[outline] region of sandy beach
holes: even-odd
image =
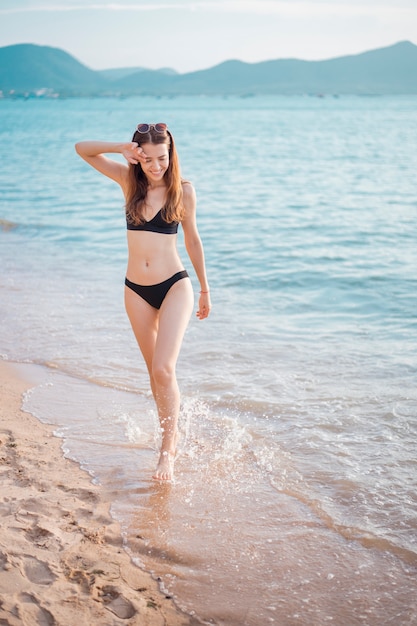
[[[11,363],[0,362],[1,382],[0,433],[1,491],[0,508],[0,622],[5,625],[16,626],[40,624],[70,626],[77,624],[106,626],[127,625],[156,626],[160,625],[179,626],[193,623],[193,619],[177,610],[171,599],[160,592],[157,582],[148,574],[134,566],[123,548],[120,529],[109,514],[109,500],[99,487],[91,483],[91,477],[75,463],[63,457],[60,439],[53,435],[52,429],[20,409],[22,393],[30,386],[30,382],[23,380],[17,368]]]

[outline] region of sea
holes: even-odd
[[[352,626],[417,625],[417,96],[309,96],[89,98],[0,99],[0,357],[31,373],[33,383],[23,399],[23,409],[53,427],[66,456],[76,461],[111,499],[111,514],[121,525],[124,545],[133,562],[158,580],[162,591],[198,623],[225,626]],[[198,227],[204,246],[213,304],[211,316],[202,322],[192,315],[176,370],[181,391],[180,441],[174,481],[163,485],[152,479],[159,443],[157,417],[144,364],[124,310],[123,295],[127,255],[123,200],[119,187],[90,168],[75,154],[74,143],[81,140],[130,141],[137,122],[166,122],[175,137],[184,177],[196,186]],[[196,293],[196,307],[199,287],[179,232],[178,246]]]

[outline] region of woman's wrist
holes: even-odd
[[[198,293],[203,294],[208,294],[210,291],[210,289],[206,289],[208,290],[200,290],[200,292]]]

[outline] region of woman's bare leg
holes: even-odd
[[[180,402],[180,395],[177,382],[175,369],[183,338],[192,312],[194,299],[190,280],[186,277],[174,284],[169,291],[159,311],[153,308],[130,289],[125,288],[125,300],[126,310],[139,346],[148,368],[152,391],[157,407],[162,436],[162,441],[160,455],[154,478],[161,480],[170,480],[173,476],[173,467],[177,441],[177,430]]]
[[[171,287],[160,309],[159,323],[152,365],[152,375],[162,436],[161,450],[159,460],[154,477],[161,480],[170,480],[173,476],[173,467],[178,436],[178,421],[180,405],[180,394],[176,377],[176,365],[185,332],[193,309],[194,300],[190,280],[186,278],[179,281]]]
[[[148,370],[152,392],[155,398],[155,392],[152,377],[152,365],[159,323],[159,311],[150,305],[144,300],[129,288],[125,286],[125,308],[133,330],[136,339],[146,364]]]

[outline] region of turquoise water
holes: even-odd
[[[181,608],[193,613],[204,623],[231,624],[414,624],[417,554],[415,441],[417,432],[417,281],[416,98],[355,98],[260,98],[108,99],[0,101],[0,213],[1,305],[0,354],[7,360],[39,365],[38,382],[25,398],[25,408],[56,427],[67,455],[79,461],[112,496],[114,516],[122,522],[127,549],[137,564],[154,573]],[[182,439],[175,484],[158,486],[150,478],[156,459],[157,427],[146,374],[122,306],[126,250],[122,199],[118,186],[89,169],[75,154],[72,144],[84,138],[127,140],[138,121],[167,121],[176,138],[184,174],[197,189],[199,229],[204,242],[214,308],[208,321],[191,320],[177,369],[183,400],[181,421]],[[187,268],[192,273],[180,234],[179,244]]]

